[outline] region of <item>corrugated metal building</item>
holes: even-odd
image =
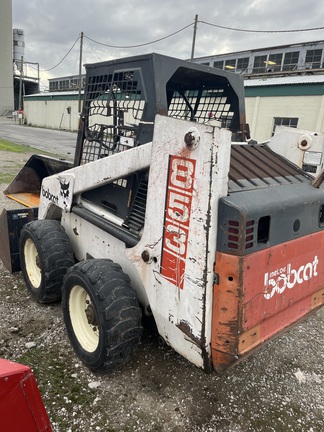
[[[269,139],[277,125],[285,125],[324,133],[324,40],[304,43],[293,44],[240,52],[209,56],[194,59],[194,62],[244,75],[246,114],[252,137],[259,142]],[[27,123],[37,126],[71,130],[78,130],[78,91],[70,91],[78,86],[80,77],[70,76],[50,80],[50,89],[55,90],[48,93],[26,96],[24,108]]]
[[[247,76],[266,75],[294,74],[299,72],[308,71],[314,72],[319,71],[324,68],[324,40],[315,41],[256,49],[208,56],[193,59],[197,63],[221,69],[232,71]]]
[[[269,139],[273,133],[276,125],[285,125],[324,133],[324,75],[304,75],[300,76],[294,76],[245,80],[245,98],[247,121],[250,126],[251,136],[259,142]],[[50,92],[26,96],[24,100],[24,111],[26,123],[34,126],[77,131],[78,127],[78,92]]]
[[[47,128],[67,130],[75,131],[78,129],[79,117],[78,109],[79,97],[78,91],[71,91],[67,92],[53,92],[41,93],[30,95],[24,97],[24,115],[25,121],[28,125]]]

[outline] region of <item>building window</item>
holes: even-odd
[[[219,69],[223,69],[223,66],[224,62],[222,61],[216,61],[213,63],[213,67]]]
[[[62,90],[68,90],[69,88],[69,80],[61,80],[60,83],[59,87],[61,91]]]
[[[281,66],[283,54],[281,53],[277,53],[275,54],[270,54],[268,58],[267,65],[267,72],[272,72],[279,71],[281,70]]]
[[[206,63],[201,63],[201,65],[208,66],[209,66],[209,62],[204,62]]]
[[[58,90],[58,81],[52,81],[54,82],[49,82],[49,90],[52,91]]]
[[[253,73],[262,73],[266,71],[267,56],[265,55],[261,55],[263,56],[256,56],[254,60]]]
[[[272,136],[274,135],[276,127],[279,126],[285,126],[295,128],[297,128],[298,120],[298,118],[293,118],[279,117],[275,117],[274,119],[274,123],[273,127]]]
[[[289,52],[285,53],[284,58],[283,67],[283,71],[289,71],[296,70],[297,68],[299,57],[299,51],[294,51],[296,52]]]
[[[305,64],[306,68],[320,68],[321,66],[322,49],[319,49],[315,50],[307,50],[306,55]]]
[[[79,79],[71,79],[70,84],[70,88],[73,90],[75,90],[79,88]]]
[[[237,61],[237,72],[240,73],[245,73],[247,71],[249,63],[249,57],[245,57],[247,58],[239,58]]]
[[[236,59],[229,59],[231,60],[226,60],[225,63],[225,68],[226,70],[235,71],[236,67]]]

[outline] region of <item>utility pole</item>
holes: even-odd
[[[18,111],[19,124],[22,124],[22,112],[23,108],[22,97],[23,77],[23,56],[21,56],[20,72],[19,91]]]
[[[37,79],[38,87],[38,91],[40,91],[40,74],[39,63],[37,63]]]
[[[193,61],[194,57],[195,45],[197,29],[198,17],[198,15],[195,15],[194,28],[193,38],[192,45],[191,57],[191,61]]]
[[[79,86],[78,105],[78,112],[80,116],[81,114],[81,96],[82,78],[82,59],[83,41],[83,32],[81,32],[80,39],[80,49],[79,68]]]

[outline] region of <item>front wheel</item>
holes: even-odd
[[[61,300],[61,290],[64,276],[68,268],[75,263],[73,253],[68,236],[59,222],[55,220],[36,220],[25,225],[20,233],[19,246],[21,270],[28,289],[34,298],[40,303],[49,303]]]
[[[94,371],[109,371],[124,363],[130,359],[137,348],[141,338],[142,332],[141,318],[142,314],[134,291],[131,287],[129,277],[124,273],[119,265],[109,260],[101,259],[93,259],[78,263],[69,269],[64,279],[62,294],[62,302],[63,314],[68,336],[75,351],[84,364]]]

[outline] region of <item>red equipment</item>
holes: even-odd
[[[51,432],[52,430],[48,416],[46,411],[33,373],[29,367],[0,358],[0,430],[5,432]]]

